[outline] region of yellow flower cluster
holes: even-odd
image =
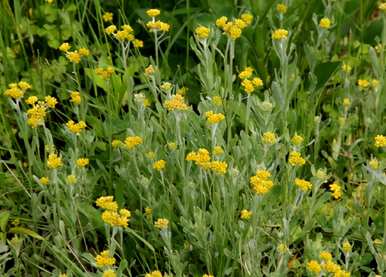
[[[253,213],[252,211],[245,209],[243,209],[240,213],[240,218],[246,220],[250,219]]]
[[[169,220],[164,218],[158,218],[157,221],[154,222],[154,226],[159,229],[162,230],[167,229],[169,225]]]
[[[368,88],[369,88],[370,84],[370,82],[368,80],[364,79],[358,79],[357,83],[360,90],[364,90]]]
[[[312,183],[303,179],[295,178],[295,181],[294,182],[297,187],[304,192],[306,192],[312,188]]]
[[[96,76],[97,75],[101,77],[101,78],[106,80],[107,79],[111,77],[115,70],[114,69],[112,66],[108,66],[105,68],[99,67],[95,69]]]
[[[100,253],[100,254],[96,256],[95,261],[97,266],[100,267],[107,266],[111,266],[115,264],[116,263],[116,259],[112,256],[110,254],[109,250],[105,250]]]
[[[304,140],[305,139],[301,136],[296,134],[291,138],[291,143],[296,146],[298,146],[302,144]]]
[[[273,186],[273,182],[271,179],[271,174],[268,170],[262,169],[258,169],[255,175],[251,177],[250,178],[250,183],[254,192],[258,195],[263,195],[270,191]]]
[[[157,270],[156,271],[152,271],[152,272],[146,274],[145,277],[161,277],[163,276],[161,272]]]
[[[5,89],[4,95],[13,99],[18,100],[22,98],[27,90],[32,88],[32,87],[29,83],[24,81],[20,81],[19,83],[12,83],[7,86],[9,87],[6,91]]]
[[[143,143],[143,139],[141,137],[137,136],[128,136],[125,140],[124,142],[127,149],[132,149],[139,145]]]
[[[83,47],[73,51],[69,51],[71,47],[71,46],[69,43],[65,42],[59,46],[59,50],[65,53],[68,60],[76,64],[78,64],[81,60],[82,57],[86,57],[90,55],[90,53],[89,49]]]
[[[214,277],[214,275],[210,274],[203,274],[202,277]]]
[[[169,111],[175,111],[175,110],[179,111],[183,111],[188,110],[189,106],[184,102],[184,97],[180,94],[174,94],[170,99],[165,101],[164,103],[164,107]]]
[[[80,92],[76,91],[73,91],[71,92],[70,93],[71,100],[69,101],[71,102],[75,105],[79,105],[81,102],[81,97]]]
[[[272,145],[276,143],[277,139],[277,137],[275,133],[271,132],[265,132],[264,134],[263,132],[262,141],[265,145],[266,144]]]
[[[385,12],[386,10],[386,3],[380,3],[378,7],[379,9],[380,10]]]
[[[153,169],[158,170],[156,171],[161,171],[165,169],[166,165],[166,161],[164,160],[159,160],[153,163]]]
[[[325,17],[321,19],[319,23],[320,28],[325,29],[329,29],[331,26],[331,20],[329,18]]]
[[[212,170],[213,171],[220,174],[224,174],[227,172],[227,168],[228,166],[226,162],[220,161],[211,161],[211,158],[208,150],[204,148],[200,148],[198,151],[193,151],[191,152],[186,156],[186,160],[195,162],[196,165],[204,169]]]
[[[126,25],[122,25],[120,30],[119,31],[115,25],[111,25],[105,28],[105,32],[110,35],[113,35],[117,40],[122,42],[124,41],[133,42],[133,46],[137,48],[139,48],[143,47],[143,41],[135,38],[134,31],[134,29],[128,24],[124,24]]]
[[[232,21],[228,21],[228,17],[224,16],[221,17],[216,20],[216,26],[223,30],[225,34],[227,34],[230,39],[234,40],[238,39],[241,35],[242,34],[242,30],[249,26],[252,23],[253,19],[253,15],[249,13],[244,13],[239,17],[241,18],[237,18]]]
[[[210,29],[207,27],[203,26],[199,26],[197,27],[196,27],[195,31],[195,35],[196,35],[198,39],[203,40],[207,39],[208,38],[210,33]]]
[[[105,12],[102,16],[103,21],[106,22],[112,22],[113,20],[113,13],[109,12]]]
[[[68,175],[66,178],[67,183],[70,185],[74,185],[77,181],[77,179],[75,175],[71,174],[72,175]]]
[[[62,166],[63,165],[62,158],[55,153],[50,153],[47,160],[47,167],[51,169],[56,169]]]
[[[291,151],[289,155],[288,162],[293,166],[301,166],[305,164],[305,160],[306,159],[302,158],[301,153],[300,153],[296,151]]]
[[[38,100],[37,96],[31,96],[27,98],[25,102],[30,105],[32,105],[32,108],[28,109],[27,112],[27,124],[34,128],[38,127],[39,125],[43,125],[46,114],[46,109],[50,108],[54,109],[57,103],[58,103],[56,98],[51,96],[47,96],[45,97],[45,101],[38,101]]]
[[[169,91],[173,88],[173,84],[169,82],[163,82],[160,87],[163,91]]]
[[[109,269],[105,271],[104,271],[102,275],[102,277],[116,277],[116,274],[114,270],[110,269]]]
[[[131,216],[131,212],[129,210],[125,209],[120,209],[118,212],[118,204],[114,201],[113,200],[113,196],[103,196],[105,197],[101,197],[96,200],[96,204],[97,206],[105,209],[101,216],[102,220],[106,223],[114,227],[127,227],[128,225],[128,220],[129,220]]]
[[[368,166],[369,165],[371,169],[376,170],[379,168],[379,163],[378,159],[374,158],[373,158],[368,162]]]
[[[161,12],[160,11],[159,9],[150,9],[146,11],[146,14],[150,17],[155,17],[159,16]]]
[[[213,149],[213,155],[218,156],[222,155],[224,152],[224,151],[221,146],[215,146]]]
[[[210,124],[216,124],[220,122],[225,119],[225,116],[221,113],[214,113],[213,111],[209,111],[205,113],[205,118],[206,116],[207,120]]]
[[[146,75],[150,75],[154,74],[155,70],[156,69],[152,66],[154,65],[149,65],[149,66],[145,68],[145,73]]]
[[[386,136],[382,135],[376,135],[374,138],[374,146],[378,148],[385,147],[386,147]]]
[[[241,85],[246,93],[249,94],[250,94],[256,90],[254,89],[257,89],[263,86],[263,82],[259,77],[255,77],[251,79],[248,78],[251,78],[254,70],[252,67],[246,67],[243,71],[239,73],[239,77],[242,81],[241,80]]]
[[[159,31],[164,32],[169,32],[170,28],[170,25],[167,23],[163,22],[159,20],[155,20],[155,16],[156,17],[160,14],[160,10],[156,9],[150,9],[147,11],[147,15],[153,18],[152,19],[152,20],[147,22],[146,25],[146,27],[150,30],[155,32]]]
[[[273,31],[272,35],[272,39],[275,40],[279,41],[282,40],[286,39],[288,36],[288,31],[285,29],[279,28],[281,29],[278,29],[274,31]]]
[[[78,158],[76,162],[77,166],[82,167],[84,167],[88,165],[89,163],[89,159],[87,158]]]
[[[351,275],[350,273],[342,269],[340,265],[336,264],[333,260],[333,258],[330,252],[326,251],[322,251],[319,256],[321,260],[321,263],[316,260],[310,260],[307,264],[307,269],[311,272],[318,274],[319,274],[323,271],[328,274],[330,273],[334,275],[330,275],[336,277],[350,277]]]
[[[86,123],[84,121],[80,121],[77,123],[76,123],[72,120],[71,120],[67,122],[66,125],[70,132],[74,134],[80,134],[81,131],[87,127]]]
[[[277,4],[276,9],[278,13],[284,14],[286,13],[288,8],[286,4],[282,3],[278,3],[280,4]]]
[[[330,183],[329,187],[332,193],[332,195],[334,198],[335,199],[340,199],[342,195],[342,189],[339,183],[335,182],[331,184]]]
[[[39,183],[42,185],[48,185],[49,183],[49,178],[46,176],[44,176],[39,179]]]

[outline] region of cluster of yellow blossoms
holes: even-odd
[[[262,136],[262,142],[265,144],[272,145],[276,143],[277,139],[277,137],[275,133],[271,132],[264,132]]]
[[[324,29],[328,29],[331,28],[331,20],[329,18],[325,17],[321,19],[319,23],[320,28]]]
[[[334,198],[335,199],[340,199],[342,195],[342,189],[340,185],[338,184],[340,183],[335,182],[329,185],[329,186],[332,193],[332,195]]]
[[[386,136],[382,135],[378,135],[374,137],[374,146],[378,148],[385,147],[386,147]]]
[[[220,122],[225,119],[225,118],[224,114],[220,113],[214,113],[213,111],[209,111],[205,113],[205,116],[208,122],[208,123],[212,124],[216,124]]]
[[[184,98],[185,97],[180,94],[176,94],[172,96],[170,96],[172,97],[164,102],[164,107],[169,111],[184,111],[189,109],[189,106],[185,103]]]
[[[312,183],[303,179],[295,178],[294,184],[295,182],[295,184],[301,191],[306,192],[312,188]]]
[[[127,227],[128,225],[128,220],[130,219],[131,215],[130,211],[126,209],[119,209],[119,212],[118,209],[118,204],[114,201],[113,200],[113,196],[105,196],[98,198],[96,201],[96,205],[101,208],[105,209],[101,216],[102,220],[106,223],[114,227]]]
[[[112,66],[108,66],[104,68],[100,67],[96,68],[95,71],[96,75],[101,77],[101,78],[105,80],[111,77],[115,70],[114,69]]]
[[[379,80],[375,79],[370,80],[370,81],[366,79],[359,79],[358,78],[357,83],[359,90],[364,91],[370,88],[373,88],[371,89],[376,90],[379,86],[380,83]]]
[[[239,78],[242,80],[241,85],[246,93],[249,94],[250,94],[256,90],[257,89],[261,88],[263,86],[263,82],[259,77],[255,77],[251,79],[254,69],[251,67],[246,67],[243,71],[239,73]]]
[[[296,151],[291,151],[289,154],[288,162],[293,166],[301,166],[305,164],[305,160],[306,159],[302,158],[301,153],[300,153]]]
[[[263,195],[270,191],[273,186],[273,182],[271,179],[271,174],[268,170],[262,169],[258,169],[255,175],[251,177],[250,178],[250,183],[252,187],[252,190],[258,195]]]
[[[154,222],[154,226],[157,228],[161,230],[164,230],[168,228],[169,226],[169,220],[165,218],[158,218],[157,221]]]
[[[193,151],[189,153],[186,157],[186,160],[195,162],[196,165],[204,169],[213,171],[220,174],[225,174],[227,171],[228,166],[226,162],[216,160],[212,161],[208,150],[204,148],[201,148],[197,151]]]
[[[282,40],[287,39],[288,35],[288,31],[285,29],[279,28],[281,29],[278,29],[274,31],[273,31],[272,35],[272,39],[277,41],[281,41]]]
[[[80,121],[77,123],[76,123],[72,120],[71,120],[66,123],[66,126],[70,132],[77,135],[81,133],[87,126],[85,122],[84,121]]]
[[[209,37],[210,31],[210,29],[204,26],[199,26],[195,28],[195,33],[196,37],[200,40],[205,40]]]
[[[152,20],[147,22],[146,25],[146,27],[150,30],[155,32],[159,31],[164,32],[169,32],[170,28],[170,25],[167,23],[163,22],[159,20],[155,20],[156,17],[160,15],[160,10],[156,9],[150,9],[146,12],[148,16],[152,17]]]
[[[241,35],[242,34],[242,30],[249,26],[252,23],[253,19],[253,15],[249,13],[244,13],[239,17],[241,18],[237,18],[232,21],[228,21],[228,17],[224,16],[221,17],[216,20],[216,26],[223,30],[225,34],[227,34],[230,39],[234,40],[238,39]]]
[[[156,270],[157,271],[153,271],[151,272],[146,274],[145,277],[163,277],[162,273],[160,271]]]
[[[32,87],[29,83],[24,81],[21,81],[17,83],[12,83],[7,86],[9,87],[6,91],[5,89],[4,95],[13,99],[18,100],[22,98],[27,90],[32,88]]]
[[[78,50],[70,51],[71,46],[68,42],[64,42],[59,46],[59,50],[65,53],[68,60],[76,64],[78,64],[81,60],[82,57],[86,57],[90,55],[90,53],[89,49],[85,48],[79,48]]]
[[[246,220],[250,219],[252,216],[253,212],[249,210],[245,209],[241,210],[240,214],[240,218]]]
[[[26,99],[26,103],[33,106],[31,108],[27,110],[27,124],[34,128],[44,124],[44,120],[46,115],[46,111],[49,107],[50,108],[54,109],[57,103],[57,99],[54,97],[50,96],[46,96],[44,100],[45,101],[38,101],[38,100],[37,96],[31,96]]]
[[[125,41],[132,42],[134,47],[139,48],[143,47],[143,41],[135,38],[134,33],[134,29],[128,24],[124,24],[126,25],[122,25],[120,30],[117,29],[116,25],[111,25],[105,28],[105,32],[110,35],[113,35],[118,41],[123,42]]]
[[[153,163],[153,169],[158,170],[156,171],[161,171],[165,169],[166,165],[166,161],[164,160],[159,160]]]
[[[116,263],[116,259],[111,255],[110,254],[109,250],[105,250],[100,253],[100,254],[96,256],[95,261],[97,266],[100,267],[108,266],[112,266]]]
[[[319,256],[321,260],[321,262],[320,262],[316,260],[310,260],[307,264],[307,269],[311,272],[320,275],[323,271],[328,274],[334,274],[331,276],[338,277],[349,277],[351,276],[350,272],[348,272],[341,268],[341,266],[334,262],[331,253],[327,251],[322,251]],[[347,253],[351,251],[351,245],[346,241],[343,245],[343,250],[346,254]]]
[[[70,102],[71,102],[75,105],[79,105],[81,102],[81,97],[80,92],[76,91],[71,91],[70,94],[70,99],[71,97]]]
[[[47,167],[51,169],[56,169],[62,166],[63,165],[62,158],[55,153],[50,153],[47,160]]]

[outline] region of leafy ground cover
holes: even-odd
[[[41,0],[25,1],[16,0],[0,2],[0,169],[0,276],[153,276],[386,276],[386,96],[385,81],[386,3],[361,0],[292,0],[284,1],[262,0],[240,1],[235,0],[135,1]]]

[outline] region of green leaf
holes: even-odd
[[[11,233],[18,234],[22,234],[33,237],[34,238],[41,240],[45,240],[45,238],[41,236],[34,231],[23,227],[12,227],[14,228],[10,228],[9,231]]]
[[[340,64],[340,62],[325,62],[327,63],[322,63],[317,65],[315,69],[315,74],[318,80],[316,88],[317,90],[323,88],[326,84],[330,78],[337,69]]]
[[[4,232],[6,231],[6,227],[10,216],[10,212],[8,211],[4,211],[0,212],[0,229],[3,233]]]

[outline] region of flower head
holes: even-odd
[[[245,209],[243,209],[240,213],[240,218],[246,220],[250,219],[253,213],[252,211]]]
[[[126,149],[132,149],[139,145],[143,143],[143,139],[141,137],[137,136],[128,136],[125,140],[124,142],[126,147],[128,148]]]
[[[42,185],[48,185],[49,183],[49,178],[46,176],[44,176],[39,179],[39,183]]]
[[[276,5],[276,11],[279,13],[284,14],[286,13],[288,8],[286,4],[282,3],[280,3]]]
[[[329,185],[329,186],[332,193],[333,198],[337,200],[341,198],[342,194],[342,189],[339,183],[335,182]]]
[[[307,263],[307,269],[312,272],[315,273],[319,274],[320,273],[322,269],[320,264],[315,260],[312,260]]]
[[[276,134],[272,132],[265,132],[264,134],[263,132],[262,140],[264,144],[267,144],[272,145],[276,143],[277,139]]]
[[[86,124],[84,121],[80,121],[77,123],[76,123],[72,120],[71,120],[67,122],[66,125],[70,132],[77,135],[88,126]]]
[[[89,163],[89,159],[87,158],[78,158],[76,162],[77,166],[82,167],[84,167],[88,165]]]
[[[62,166],[63,164],[61,157],[60,157],[55,153],[50,153],[47,160],[47,164],[48,168],[52,169],[56,169]]]
[[[331,26],[331,20],[329,18],[325,17],[321,19],[319,23],[320,28],[325,29],[329,29]]]
[[[200,26],[195,29],[195,34],[200,40],[204,40],[208,38],[210,33],[210,29],[204,26]]]
[[[159,218],[154,224],[155,227],[162,230],[167,229],[169,225],[169,220],[164,218]]]
[[[100,267],[107,266],[111,266],[115,264],[116,262],[115,258],[112,256],[108,250],[105,250],[100,253],[100,254],[96,256],[95,261],[97,266]]]
[[[75,105],[79,105],[81,102],[81,97],[80,92],[76,91],[72,91],[71,93],[70,91],[70,99],[71,97],[70,102],[71,102]]]
[[[59,50],[63,52],[67,52],[71,47],[71,45],[69,43],[65,42],[63,43],[59,46]]]
[[[273,31],[272,35],[272,39],[275,40],[282,40],[287,39],[288,35],[288,31],[284,29],[280,28],[281,29],[278,29],[274,31]]]
[[[385,147],[386,147],[386,136],[382,135],[378,135],[374,137],[374,146],[378,148]]]
[[[160,15],[160,10],[158,9],[150,9],[146,11],[146,14],[151,17],[158,17],[156,16]]]
[[[291,151],[289,155],[288,162],[293,166],[301,166],[305,164],[305,159],[303,158],[302,157],[300,153],[296,151]]]
[[[301,191],[306,192],[312,188],[312,186],[311,182],[307,181],[303,179],[296,178],[294,182],[295,182],[295,184]]]
[[[164,102],[164,107],[169,111],[183,111],[188,110],[189,106],[184,102],[184,97],[180,94],[175,94],[169,99]]]
[[[113,18],[113,13],[109,12],[105,12],[102,16],[103,21],[106,22],[112,22]]]
[[[106,209],[112,211],[117,211],[118,209],[118,204],[113,200],[113,196],[102,196],[97,199],[96,202],[95,202],[98,207]]]
[[[270,178],[272,174],[268,171],[264,169],[259,169],[254,176],[250,177],[250,183],[252,187],[256,194],[261,195],[263,195],[269,192],[273,186],[273,182]]]
[[[205,113],[205,118],[206,116],[207,120],[210,124],[216,124],[220,122],[225,119],[225,116],[221,113],[214,113],[213,111],[209,111]]]
[[[166,161],[164,160],[159,160],[153,163],[153,168],[158,171],[161,171],[165,169],[166,165]]]

